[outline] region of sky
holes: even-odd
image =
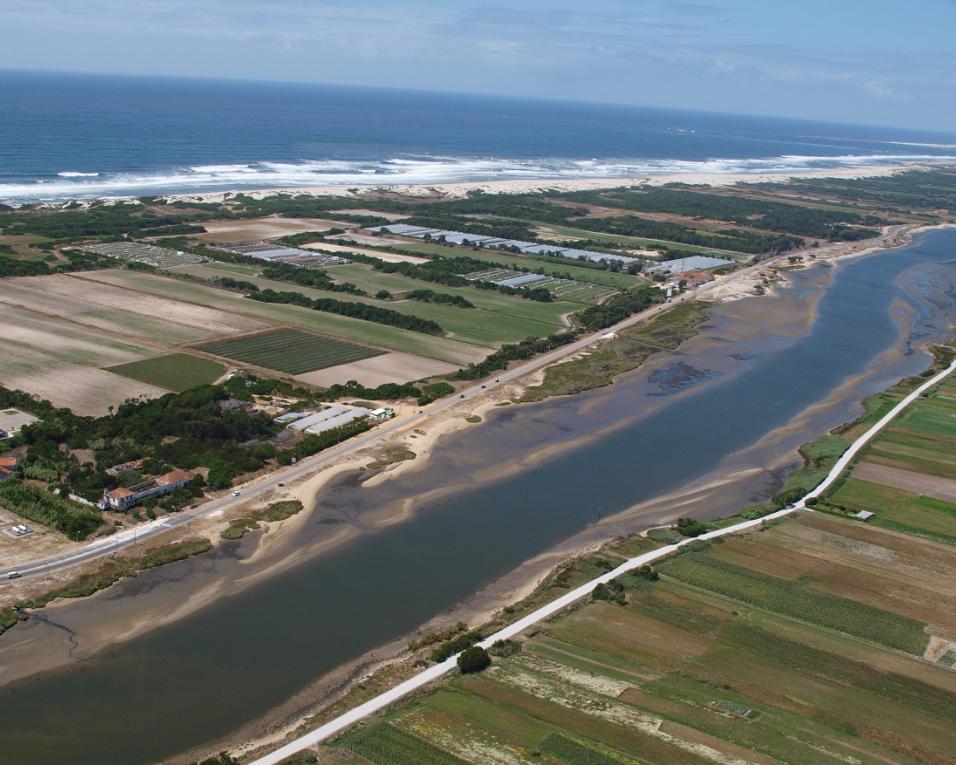
[[[838,121],[956,132],[956,0],[699,0],[512,0],[508,3],[453,0],[0,0],[0,69],[31,69],[277,80],[426,89],[606,102]]]

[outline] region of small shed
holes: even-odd
[[[867,521],[874,517],[875,513],[868,511],[863,511],[861,510],[854,515],[854,517],[863,521]]]

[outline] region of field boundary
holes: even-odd
[[[886,426],[928,390],[941,382],[956,369],[956,359],[947,368],[928,379],[905,397],[847,448],[824,479],[801,499],[785,508],[757,519],[749,520],[682,540],[632,558],[604,574],[591,580],[496,632],[477,644],[486,649],[497,641],[511,638],[589,595],[600,584],[604,584],[632,570],[659,560],[698,540],[708,540],[756,528],[767,522],[807,509],[806,501],[818,497],[837,481],[859,452]],[[307,748],[320,743],[436,680],[457,667],[458,654],[426,669],[392,688],[340,715],[275,750],[252,761],[252,765],[278,765],[285,759]]]

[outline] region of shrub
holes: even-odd
[[[685,537],[696,537],[708,531],[707,525],[698,519],[684,518],[679,518],[676,525],[676,530]]]
[[[479,646],[472,646],[461,653],[457,660],[457,664],[460,671],[464,674],[481,672],[491,664],[491,658],[487,651]]]

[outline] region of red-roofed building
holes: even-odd
[[[20,461],[14,457],[0,457],[0,480],[4,480],[12,475],[17,469]]]
[[[121,487],[105,493],[99,504],[103,509],[126,510],[146,499],[167,494],[186,486],[191,482],[192,476],[184,471],[176,469],[163,475],[140,483],[128,488]]]

